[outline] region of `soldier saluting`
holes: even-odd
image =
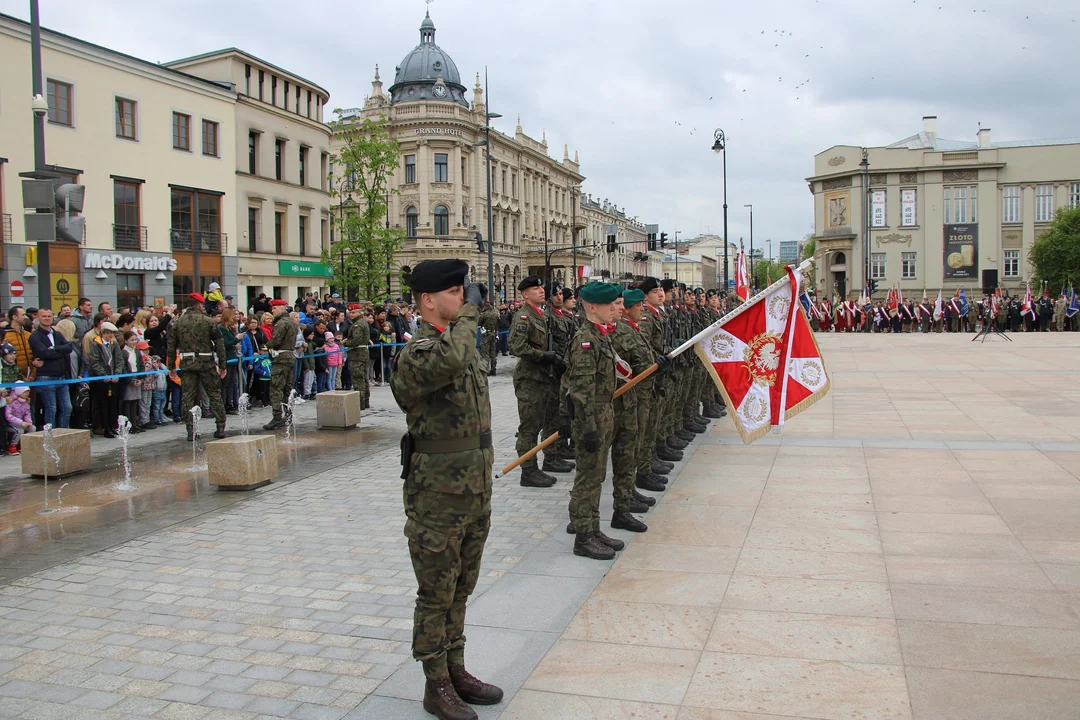
[[[418,584],[413,633],[413,657],[422,662],[426,680],[423,708],[443,720],[476,720],[477,714],[465,703],[488,705],[501,702],[503,690],[479,680],[466,671],[464,662],[466,601],[477,583],[484,546],[490,528],[493,452],[491,440],[490,405],[485,368],[475,347],[478,318],[486,290],[482,285],[463,286],[469,265],[457,259],[420,262],[413,270],[411,284],[423,322],[415,335],[397,355],[390,383],[396,402],[406,414],[408,433],[402,438],[405,526],[413,568]]]
[[[182,408],[189,442],[193,439],[193,423],[190,410],[197,404],[200,387],[206,395],[217,426],[213,437],[220,439],[225,437],[226,414],[221,394],[221,379],[225,378],[227,366],[224,343],[215,323],[204,311],[204,297],[198,292],[189,293],[187,306],[180,318],[173,324],[167,336],[166,364],[176,383],[177,377],[175,372],[178,366],[184,376],[180,380],[182,391]]]

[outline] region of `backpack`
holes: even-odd
[[[270,379],[272,364],[269,358],[264,356],[253,360],[253,369],[256,377],[263,379]]]

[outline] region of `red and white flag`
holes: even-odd
[[[745,254],[741,248],[737,256],[736,271],[736,295],[741,299],[745,301],[749,298],[749,288],[747,274]]]
[[[771,427],[778,430],[789,419],[809,407],[828,392],[830,383],[818,346],[797,298],[801,277],[789,267],[787,280],[756,296],[731,319],[717,324],[702,334],[694,347],[732,411],[731,416],[744,442],[749,443],[768,433]]]
[[[940,320],[943,316],[944,311],[942,301],[942,293],[940,289],[938,296],[935,302],[933,313],[933,318],[935,321]]]
[[[1030,288],[1030,283],[1028,283],[1026,287],[1026,293],[1025,298],[1022,304],[1021,312],[1021,316],[1030,315],[1033,320],[1037,318],[1034,306],[1034,304]]]

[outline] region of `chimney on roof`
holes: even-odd
[[[991,138],[990,134],[991,130],[990,128],[980,128],[977,133],[978,141],[978,147],[981,149],[988,149],[991,145]]]
[[[924,127],[923,132],[932,139],[936,138],[937,132],[937,116],[923,116],[923,125]]]

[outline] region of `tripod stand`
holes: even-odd
[[[993,334],[1001,337],[1010,342],[1012,342],[1011,338],[994,327],[993,321],[992,317],[983,319],[983,326],[975,335],[972,339],[972,342],[980,338],[982,343],[984,343],[987,336]]]

